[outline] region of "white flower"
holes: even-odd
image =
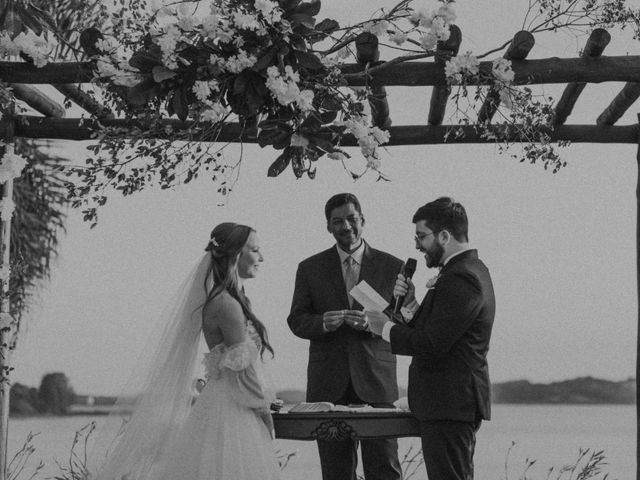
[[[470,76],[476,76],[479,72],[479,60],[469,52],[452,58],[445,63],[445,74],[450,83],[458,84],[462,82],[463,78]]]
[[[260,12],[268,23],[273,24],[281,20],[282,15],[283,11],[282,10],[277,3],[267,0],[255,0],[254,7],[256,11]]]
[[[367,157],[367,166],[372,169],[378,171],[379,171],[382,162],[381,161],[377,156],[371,156]]]
[[[401,32],[396,32],[394,33],[389,35],[389,40],[393,42],[399,46],[401,45],[407,40],[408,36],[405,34]]]
[[[437,16],[443,18],[446,23],[449,24],[453,23],[456,20],[457,16],[453,8],[452,4],[446,4],[439,7],[436,13]]]
[[[16,56],[20,53],[20,48],[15,45],[13,41],[7,33],[3,32],[0,35],[0,56]]]
[[[291,136],[290,145],[290,146],[295,147],[305,147],[309,145],[309,140],[305,137],[299,134],[295,133]]]
[[[11,270],[9,265],[3,265],[0,269],[0,281],[1,281],[5,282],[9,280],[11,275]]]
[[[363,31],[371,33],[377,36],[380,36],[386,33],[389,26],[388,22],[385,20],[376,20],[367,22],[363,26]]]
[[[11,144],[6,145],[4,156],[0,160],[0,184],[4,183],[9,180],[19,177],[27,163],[27,160],[22,156],[15,153],[13,145]]]
[[[373,127],[371,130],[371,134],[372,134],[376,142],[381,145],[387,143],[390,139],[390,133],[377,127]]]
[[[417,26],[419,25],[428,28],[430,28],[432,20],[432,15],[423,8],[416,10],[410,15],[409,20],[413,25]]]
[[[233,14],[233,22],[238,28],[248,30],[256,30],[260,28],[260,24],[256,16],[251,14],[246,14],[236,10]]]
[[[105,37],[107,38],[98,39],[95,45],[97,49],[106,54],[115,54],[117,51],[119,46],[114,38],[110,37]]]
[[[513,108],[513,103],[512,88],[508,86],[499,89],[499,97],[503,105],[510,110],[514,109]]]
[[[427,281],[426,288],[429,289],[433,288],[436,284],[439,278],[440,278],[440,274],[437,275],[431,278]]]
[[[6,221],[10,220],[12,216],[15,209],[15,204],[12,199],[8,198],[0,201],[0,220]]]
[[[493,61],[492,66],[492,73],[495,79],[500,82],[506,84],[511,84],[515,78],[515,74],[512,68],[512,64],[510,60],[502,58],[500,58]]]
[[[13,41],[14,45],[21,51],[31,57],[36,67],[42,67],[46,65],[48,56],[57,45],[57,43],[53,40],[47,40],[43,33],[39,36],[30,30],[26,32],[21,32]]]
[[[311,90],[303,90],[296,99],[296,103],[300,109],[300,110],[304,112],[308,111],[313,110],[313,106],[314,92]]]
[[[211,108],[203,111],[200,117],[201,121],[216,123],[220,121],[225,117],[227,113],[225,107],[219,103],[211,104]]]
[[[208,81],[195,81],[194,86],[193,84],[192,90],[195,95],[201,102],[205,102],[208,98],[211,93],[211,90]]]
[[[219,24],[219,17],[213,14],[207,16],[203,18],[202,23],[202,27],[200,33],[203,37],[210,38],[216,38]]]
[[[253,66],[257,62],[257,58],[254,56],[248,56],[246,51],[240,50],[237,55],[226,60],[226,66],[225,64],[227,70],[232,73],[239,73],[245,69]]]
[[[420,37],[419,41],[422,48],[428,51],[428,50],[432,50],[436,47],[438,39],[436,35],[431,32],[428,33]]]

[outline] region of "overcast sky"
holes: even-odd
[[[497,308],[489,360],[493,382],[519,379],[546,382],[587,375],[616,380],[634,376],[637,326],[635,231],[636,146],[630,145],[577,145],[561,150],[568,166],[555,175],[537,165],[521,164],[492,145],[461,145],[393,147],[384,156],[383,170],[393,181],[379,182],[370,174],[355,183],[337,162],[321,159],[316,180],[296,180],[289,170],[276,179],[266,178],[266,170],[278,153],[245,145],[240,178],[225,206],[220,207],[215,185],[206,179],[169,191],[150,190],[124,199],[114,195],[100,212],[99,226],[90,230],[78,211],[69,210],[67,234],[61,237],[59,256],[54,262],[51,281],[41,287],[14,357],[14,381],[38,386],[43,373],[65,371],[77,393],[113,393],[130,371],[166,301],[200,257],[212,227],[225,220],[246,223],[257,229],[265,259],[259,276],[245,285],[257,314],[267,326],[276,354],[272,369],[277,388],[305,388],[308,342],[294,336],[286,325],[297,262],[333,244],[323,214],[324,203],[333,194],[350,190],[360,198],[366,220],[364,237],[373,246],[405,259],[410,256],[420,259],[414,282],[422,286],[432,275],[414,249],[412,215],[419,206],[442,195],[451,195],[465,205],[470,221],[470,241],[490,269],[495,284]],[[520,27],[527,0],[462,0],[456,4],[463,37],[461,50],[482,53],[510,38]],[[393,125],[426,123],[430,88],[391,88],[388,94]],[[591,124],[620,88],[621,84],[588,85],[567,123]],[[574,57],[586,39],[555,35],[539,37],[529,58]],[[392,1],[350,0],[351,12],[343,11],[344,2],[325,0],[319,18],[332,17],[343,23],[367,17],[375,6],[392,5]],[[615,32],[606,54],[638,54],[640,43]],[[57,144],[55,152],[81,161],[86,143],[70,142]],[[399,383],[406,386],[408,358],[399,361]],[[618,124],[636,123],[634,107]],[[547,85],[545,93],[559,99],[561,88]],[[230,161],[240,153],[234,145],[225,151]]]

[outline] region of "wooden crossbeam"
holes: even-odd
[[[65,111],[64,107],[50,98],[37,88],[26,84],[9,84],[14,94],[15,98],[24,102],[30,106],[30,107],[48,117],[59,118],[63,118],[65,115]]]
[[[596,121],[597,125],[614,125],[617,121],[640,96],[640,83],[626,83],[622,89],[605,109],[598,117]]]
[[[388,146],[467,143],[473,144],[492,143],[496,141],[486,138],[476,126],[441,125],[437,126],[406,126],[390,126],[391,139]],[[57,119],[29,116],[17,116],[15,124],[15,136],[29,138],[43,138],[67,140],[94,140],[93,133],[97,125],[95,121],[84,119]],[[575,143],[637,143],[638,135],[638,124],[624,126],[568,125],[559,126],[548,132],[553,142],[567,140]],[[194,140],[208,142],[233,142],[256,143],[255,132],[248,132],[235,122],[225,126],[216,138],[194,136]],[[136,126],[136,122],[119,119],[105,119],[100,122],[102,125],[122,129],[122,135],[126,135],[131,128]],[[187,129],[192,123],[169,119],[162,123],[173,132]],[[345,146],[358,146],[354,136],[346,135],[340,145]],[[509,131],[509,140],[515,142],[521,141],[516,128],[512,127]],[[0,130],[0,137],[5,133]]]
[[[98,118],[114,118],[114,114],[106,107],[89,94],[81,90],[77,85],[71,84],[54,84],[53,87],[86,111]]]
[[[504,53],[503,58],[509,60],[524,60],[528,55],[535,44],[535,38],[529,31],[519,31],[514,36],[506,52]],[[488,92],[486,97],[478,113],[478,123],[484,123],[491,120],[498,108],[501,102],[498,89],[491,87]]]
[[[630,55],[593,58],[553,58],[513,61],[512,66],[515,73],[514,84],[552,84],[576,82],[598,83],[603,82],[640,82],[640,56]],[[7,82],[35,84],[84,83],[92,82],[95,76],[90,62],[51,63],[39,68],[23,62],[0,62],[0,79]],[[443,67],[433,62],[407,62],[377,67],[368,72],[372,79],[381,85],[390,86],[442,86],[446,85]],[[346,64],[340,68],[346,75],[346,79],[349,86],[364,86],[367,82],[361,66],[357,64]],[[485,75],[477,84],[484,85],[492,85],[491,72],[492,61],[480,62],[480,69]]]
[[[571,113],[578,98],[586,86],[586,82],[573,82],[567,85],[555,109],[555,124],[558,125],[564,124],[566,120]],[[603,29],[599,28],[592,31],[586,43],[581,56],[585,58],[593,58],[600,57],[611,39],[610,33]]]
[[[451,92],[451,87],[447,85],[443,86],[434,86],[432,92],[430,102],[430,107],[428,117],[428,124],[433,125],[441,125],[444,118],[447,101]],[[462,38],[461,29],[457,26],[453,24],[449,26],[450,35],[446,42],[438,42],[436,50],[435,63],[439,65],[443,68],[448,60],[452,57],[457,56]]]

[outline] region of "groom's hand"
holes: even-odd
[[[394,286],[393,294],[395,298],[404,296],[404,301],[403,305],[407,305],[412,303],[415,299],[415,287],[410,278],[405,278],[405,276],[400,273],[397,277],[396,282]]]
[[[334,331],[341,326],[344,321],[344,309],[339,311],[328,311],[323,314],[323,327],[326,332],[330,332]]]

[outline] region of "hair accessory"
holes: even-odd
[[[214,249],[220,248],[220,244],[217,242],[215,238],[211,238],[208,243],[206,249],[205,247],[205,251],[211,251]]]

